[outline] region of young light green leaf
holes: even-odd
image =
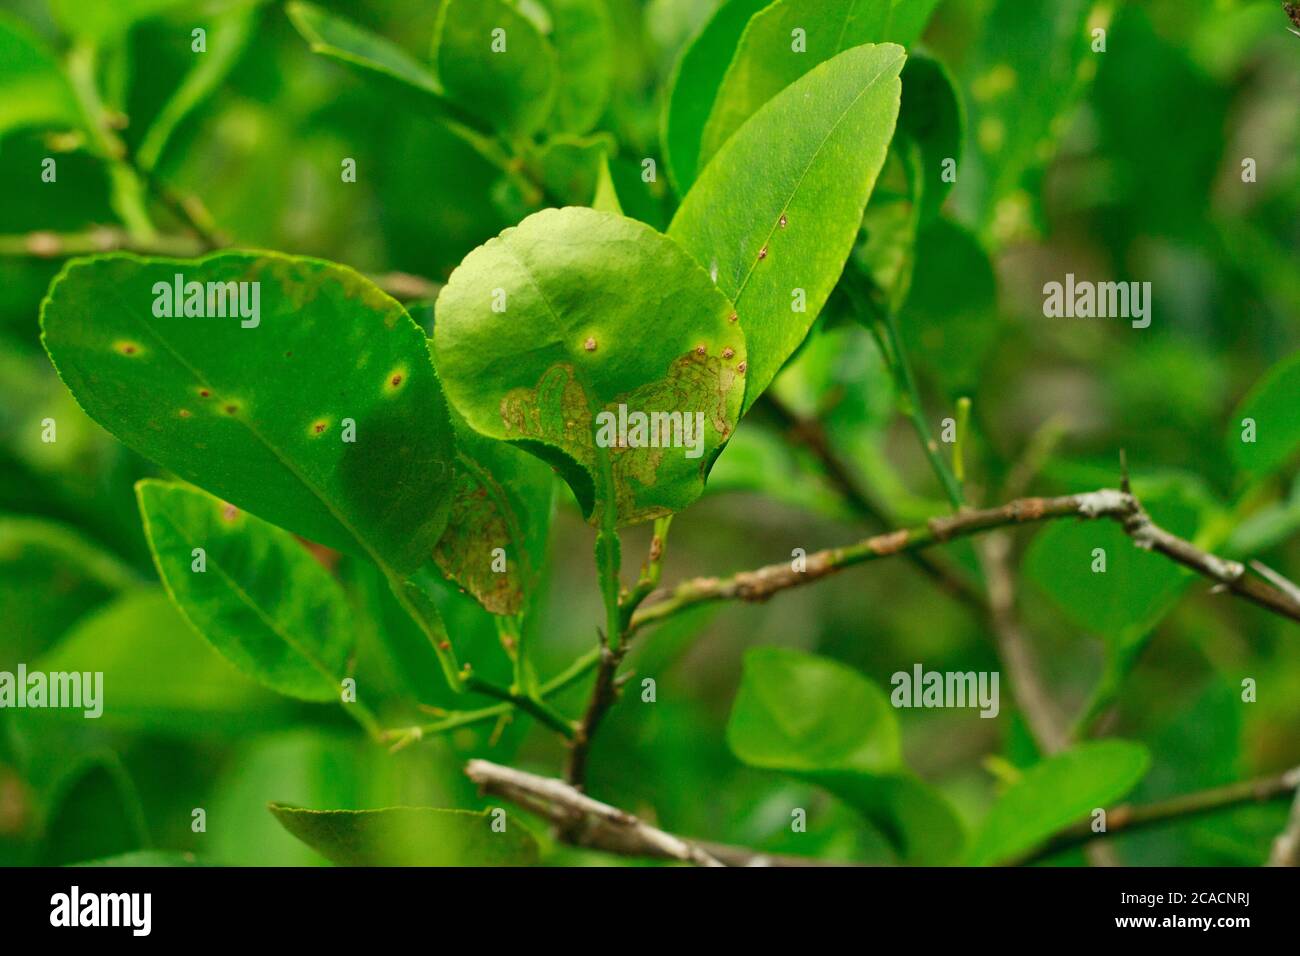
[[[983,866],[1013,861],[1030,851],[1064,827],[1084,819],[1097,808],[1106,809],[1126,795],[1144,776],[1149,765],[1149,754],[1142,745],[1119,740],[1106,740],[1081,744],[1031,767],[999,797],[974,839],[965,860],[970,865]]]
[[[0,14],[0,135],[22,127],[80,126],[81,118],[71,87],[54,55],[25,23],[7,14]]]
[[[131,448],[233,504],[319,543],[369,557],[394,572],[407,574],[427,560],[446,525],[451,497],[453,442],[447,412],[422,333],[397,302],[352,270],[318,260],[267,253],[224,253],[198,260],[143,259],[125,254],[72,261],[55,280],[42,307],[43,342],[62,378],[87,413]]]
[[[494,614],[518,614],[535,587],[543,563],[552,509],[553,474],[542,462],[508,444],[473,432],[454,412],[458,451],[455,494],[448,526],[433,554],[440,569]]]
[[[959,821],[945,799],[908,772],[902,763],[899,730],[890,702],[883,691],[848,667],[831,660],[788,649],[764,647],[747,652],[742,679],[727,726],[727,741],[738,758],[751,766],[781,771],[825,787],[861,812],[889,839],[902,858],[910,862],[934,864],[951,861],[960,850],[963,835]]]
[[[612,82],[614,45],[611,20],[604,0],[543,0],[554,25],[549,37],[556,52],[558,65],[556,99],[548,125],[553,130],[570,133],[583,133],[592,128],[600,118],[609,100]]]
[[[914,196],[919,205],[919,222],[924,225],[936,218],[954,182],[961,155],[964,119],[953,79],[941,61],[927,55],[912,53],[902,73],[902,94],[898,125],[899,139],[904,141]],[[945,164],[950,164],[951,176],[947,175]]]
[[[444,0],[434,32],[432,60],[440,83],[448,96],[473,115],[484,120],[500,131],[511,136],[528,136],[543,127],[555,103],[558,62],[555,50],[529,19],[513,5],[502,0]]]
[[[852,48],[817,67],[759,109],[704,170],[674,217],[668,232],[716,277],[717,287],[735,303],[750,353],[744,406],[747,411],[805,337],[837,281],[857,235],[866,204],[886,155],[898,112],[904,51],[895,44]]]
[[[708,465],[736,425],[745,373],[745,343],[729,303],[699,266],[669,239],[636,221],[586,208],[541,211],[469,254],[439,295],[434,340],[437,365],[452,403],[477,432],[516,444],[554,464],[572,488],[585,514],[598,521],[606,502],[615,504],[619,523],[635,523],[680,510],[701,494]]]
[[[505,828],[498,833],[493,812],[415,807],[400,807],[372,810],[313,810],[272,803],[268,809],[288,832],[336,864],[344,866],[515,866],[536,864],[539,852],[535,839],[516,819],[504,818]]]
[[[908,48],[919,36],[937,0],[779,0],[750,19],[718,92],[701,138],[699,167],[703,169],[723,145],[760,107],[818,65],[851,48],[866,44],[895,43]]]
[[[1277,471],[1291,459],[1300,447],[1300,378],[1300,353],[1296,353],[1274,365],[1241,402],[1233,414],[1228,427],[1227,444],[1230,458],[1238,469],[1256,479],[1265,477]]]
[[[350,22],[309,3],[294,0],[287,5],[286,11],[292,23],[315,52],[347,64],[360,70],[395,81],[437,100],[443,100],[444,90],[431,70],[399,46]]]
[[[684,197],[695,180],[699,169],[700,147],[705,125],[742,34],[753,15],[769,4],[772,0],[726,0],[684,50],[674,68],[661,117],[660,140],[669,179],[678,195]]]
[[[312,701],[339,700],[353,642],[346,599],[339,584],[292,535],[199,490],[176,484],[147,479],[136,486],[145,531],[166,590],[194,629],[241,672],[284,695]]]

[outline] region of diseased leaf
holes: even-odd
[[[726,0],[684,50],[674,68],[661,116],[660,139],[668,176],[678,195],[684,196],[694,182],[698,173],[701,142],[705,126],[744,29],[753,15],[769,4],[772,0]]]
[[[458,456],[455,493],[449,523],[433,554],[438,566],[493,614],[519,614],[536,585],[544,558],[552,507],[553,474],[540,460],[506,443],[477,434],[456,415]]]
[[[1109,807],[1133,789],[1145,774],[1150,762],[1146,748],[1138,744],[1119,740],[1105,740],[1080,744],[1031,767],[999,797],[975,837],[965,860],[968,865],[983,866],[1012,861],[1033,849],[1063,828],[1086,818],[1095,809]]]
[[[555,50],[527,17],[506,0],[444,0],[434,34],[432,61],[445,94],[467,111],[502,132],[516,136],[528,136],[543,127],[555,103],[558,64]]]
[[[1254,478],[1265,477],[1277,471],[1291,459],[1300,447],[1300,353],[1296,353],[1274,365],[1241,402],[1231,417],[1226,438],[1229,454],[1236,467]]]
[[[279,693],[311,701],[339,700],[353,642],[346,599],[340,586],[292,535],[203,492],[175,484],[146,479],[136,486],[145,529],[166,590],[196,631],[240,671]]]
[[[887,44],[852,48],[817,67],[759,109],[704,170],[675,215],[668,232],[714,275],[719,289],[735,303],[750,354],[744,406],[747,411],[805,337],[839,277],[857,235],[866,204],[886,154],[898,110],[904,53],[900,46]],[[801,291],[805,311],[796,311]]]
[[[934,865],[952,860],[960,850],[964,833],[948,801],[904,768],[897,720],[885,693],[851,669],[831,660],[788,649],[764,647],[746,653],[742,680],[727,726],[727,741],[738,758],[752,766],[781,771],[824,787],[857,809],[889,839],[904,861]]]
[[[918,38],[937,0],[779,0],[753,16],[744,31],[734,57],[721,84],[702,135],[699,165],[703,169],[722,146],[758,109],[813,68],[847,50],[860,45],[894,43],[908,48]]]
[[[492,812],[447,809],[400,807],[372,810],[311,810],[273,803],[268,808],[286,830],[331,861],[341,866],[515,866],[536,864],[539,855],[535,838],[517,821],[508,818],[504,832],[494,831]]]
[[[708,465],[735,426],[743,388],[745,343],[728,301],[676,244],[641,223],[608,213],[572,208],[539,212],[468,255],[439,295],[434,339],[437,364],[453,404],[474,429],[485,435],[514,443],[553,464],[571,486],[586,516],[598,517],[612,494],[620,524],[636,523],[682,509],[701,494]],[[662,414],[661,429],[632,431],[632,413]],[[662,431],[671,447],[650,446]],[[626,431],[627,447],[617,447],[620,429]]]
[[[557,58],[557,84],[554,108],[548,126],[558,132],[583,133],[592,128],[600,118],[609,100],[612,82],[614,46],[611,21],[604,0],[542,0],[550,14],[553,27],[550,36]]]
[[[223,499],[316,542],[369,557],[395,572],[408,573],[427,560],[446,525],[451,495],[452,434],[437,378],[430,363],[424,335],[397,302],[352,270],[318,260],[267,253],[224,253],[198,260],[148,259],[119,255],[72,261],[54,282],[42,308],[43,341],[61,377],[89,415],[132,448]],[[179,275],[188,283],[208,283],[223,296],[208,305],[201,291],[185,299],[202,313],[225,310],[227,317],[156,315],[155,302],[170,299]],[[236,293],[259,303],[255,319],[233,314]]]
[[[81,118],[71,87],[54,55],[23,22],[7,14],[0,14],[0,135],[22,127],[80,126]]]

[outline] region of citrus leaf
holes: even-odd
[[[700,148],[705,125],[742,34],[751,17],[769,4],[770,0],[730,0],[722,5],[683,51],[674,68],[661,117],[661,146],[669,179],[678,194],[684,196],[694,182],[698,173]]]
[[[450,809],[401,807],[372,810],[313,810],[272,803],[268,809],[288,832],[336,864],[346,866],[512,866],[536,864],[539,850],[534,838],[519,822],[508,818],[503,833],[493,829],[493,813]]]
[[[265,253],[224,253],[198,260],[148,259],[119,255],[72,261],[54,282],[42,308],[43,341],[62,378],[87,413],[131,448],[236,506],[319,543],[369,557],[397,573],[409,573],[427,560],[448,521],[454,439],[422,332],[399,305],[356,272],[324,261]],[[258,291],[258,319],[155,315],[155,304],[181,275],[189,283],[214,283],[230,296],[242,282],[246,303]]]
[[[947,159],[959,165],[964,122],[961,106],[952,76],[939,60],[923,54],[912,53],[902,72],[902,93],[897,132],[910,143],[913,151],[908,166],[913,182],[913,193],[919,200],[919,218],[922,225],[936,218],[955,180],[956,164],[951,177],[945,178],[944,164]]]
[[[433,555],[440,569],[494,614],[518,614],[534,589],[543,563],[552,509],[552,473],[542,462],[506,443],[477,434],[455,416],[458,452],[455,493],[449,524]]]
[[[1300,353],[1296,353],[1274,365],[1241,402],[1230,420],[1227,441],[1230,457],[1237,468],[1255,478],[1265,477],[1277,471],[1291,459],[1300,447],[1300,404],[1296,401],[1300,392]],[[1244,422],[1249,418],[1254,424],[1253,430]],[[1242,440],[1246,434],[1253,435],[1253,441]]]
[[[1119,740],[1107,740],[1081,744],[1031,767],[999,797],[972,843],[966,862],[971,865],[990,865],[1017,859],[1065,827],[1086,818],[1094,809],[1107,808],[1127,794],[1144,776],[1149,765],[1149,754],[1142,745]]]
[[[669,233],[715,276],[719,289],[735,303],[750,354],[744,407],[747,411],[805,337],[837,281],[857,235],[866,204],[888,149],[899,105],[903,49],[895,44],[854,47],[817,67],[759,109],[704,170],[672,220]],[[794,311],[801,291],[805,311]]]
[[[937,0],[779,0],[750,18],[718,92],[702,135],[699,164],[702,169],[727,141],[761,106],[818,65],[847,50],[860,45],[893,43],[908,47],[918,38]]]
[[[883,691],[851,669],[835,661],[788,649],[764,647],[746,653],[742,678],[727,727],[727,743],[739,759],[749,765],[783,772],[822,786],[859,811],[885,835],[906,862],[936,864],[950,861],[959,852],[964,833],[954,811],[943,797],[907,771],[902,762],[899,729],[890,702]]]
[[[0,135],[21,127],[76,126],[81,125],[81,116],[70,85],[54,55],[24,23],[4,13],[0,18]]]
[[[554,26],[550,38],[556,53],[558,64],[556,98],[548,126],[558,132],[583,133],[592,128],[600,118],[609,100],[612,84],[614,47],[610,17],[604,0],[544,0]]]
[[[339,584],[292,535],[201,491],[176,484],[147,479],[137,484],[137,494],[148,540],[166,590],[192,626],[241,672],[280,693],[308,701],[339,700],[352,644],[346,599]]]
[[[730,304],[703,272],[675,243],[639,222],[588,208],[541,211],[472,252],[452,275],[439,295],[434,336],[436,362],[452,403],[474,429],[487,436],[516,443],[555,466],[573,489],[585,515],[601,514],[606,501],[616,504],[619,523],[636,523],[682,509],[702,493],[707,467],[735,426],[743,388],[745,345]],[[675,415],[680,430],[627,431],[628,447],[617,447],[617,431],[602,413],[619,418],[621,405],[627,422],[633,413]],[[671,447],[651,447],[659,431],[667,432]]]
[[[527,17],[506,0],[444,0],[434,34],[432,58],[438,79],[447,96],[473,115],[508,135],[527,136],[539,130],[548,119],[555,102],[558,61],[555,50]]]

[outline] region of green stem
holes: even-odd
[[[636,585],[624,598],[620,605],[619,633],[626,634],[630,626],[632,617],[638,607],[658,586],[661,580],[663,559],[666,550],[667,538],[673,517],[671,514],[655,521],[649,556]]]
[[[544,701],[497,686],[470,673],[464,679],[465,688],[500,700],[533,716],[544,724],[567,738],[572,739],[575,733],[573,724],[560,713]]]
[[[68,54],[67,71],[72,89],[83,117],[93,150],[107,165],[110,182],[112,207],[133,239],[143,242],[153,241],[157,233],[147,211],[147,188],[145,182],[129,162],[125,145],[112,129],[107,111],[100,96],[96,80],[97,50],[91,43],[78,43]]]

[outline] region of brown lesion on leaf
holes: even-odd
[[[460,586],[474,595],[488,612],[499,614],[515,614],[522,608],[524,583],[519,579],[518,561],[507,559],[504,572],[497,572],[492,569],[495,548],[504,548],[510,555],[510,528],[497,503],[473,474],[467,471],[458,471],[448,527],[435,547],[434,558],[441,569]]]

